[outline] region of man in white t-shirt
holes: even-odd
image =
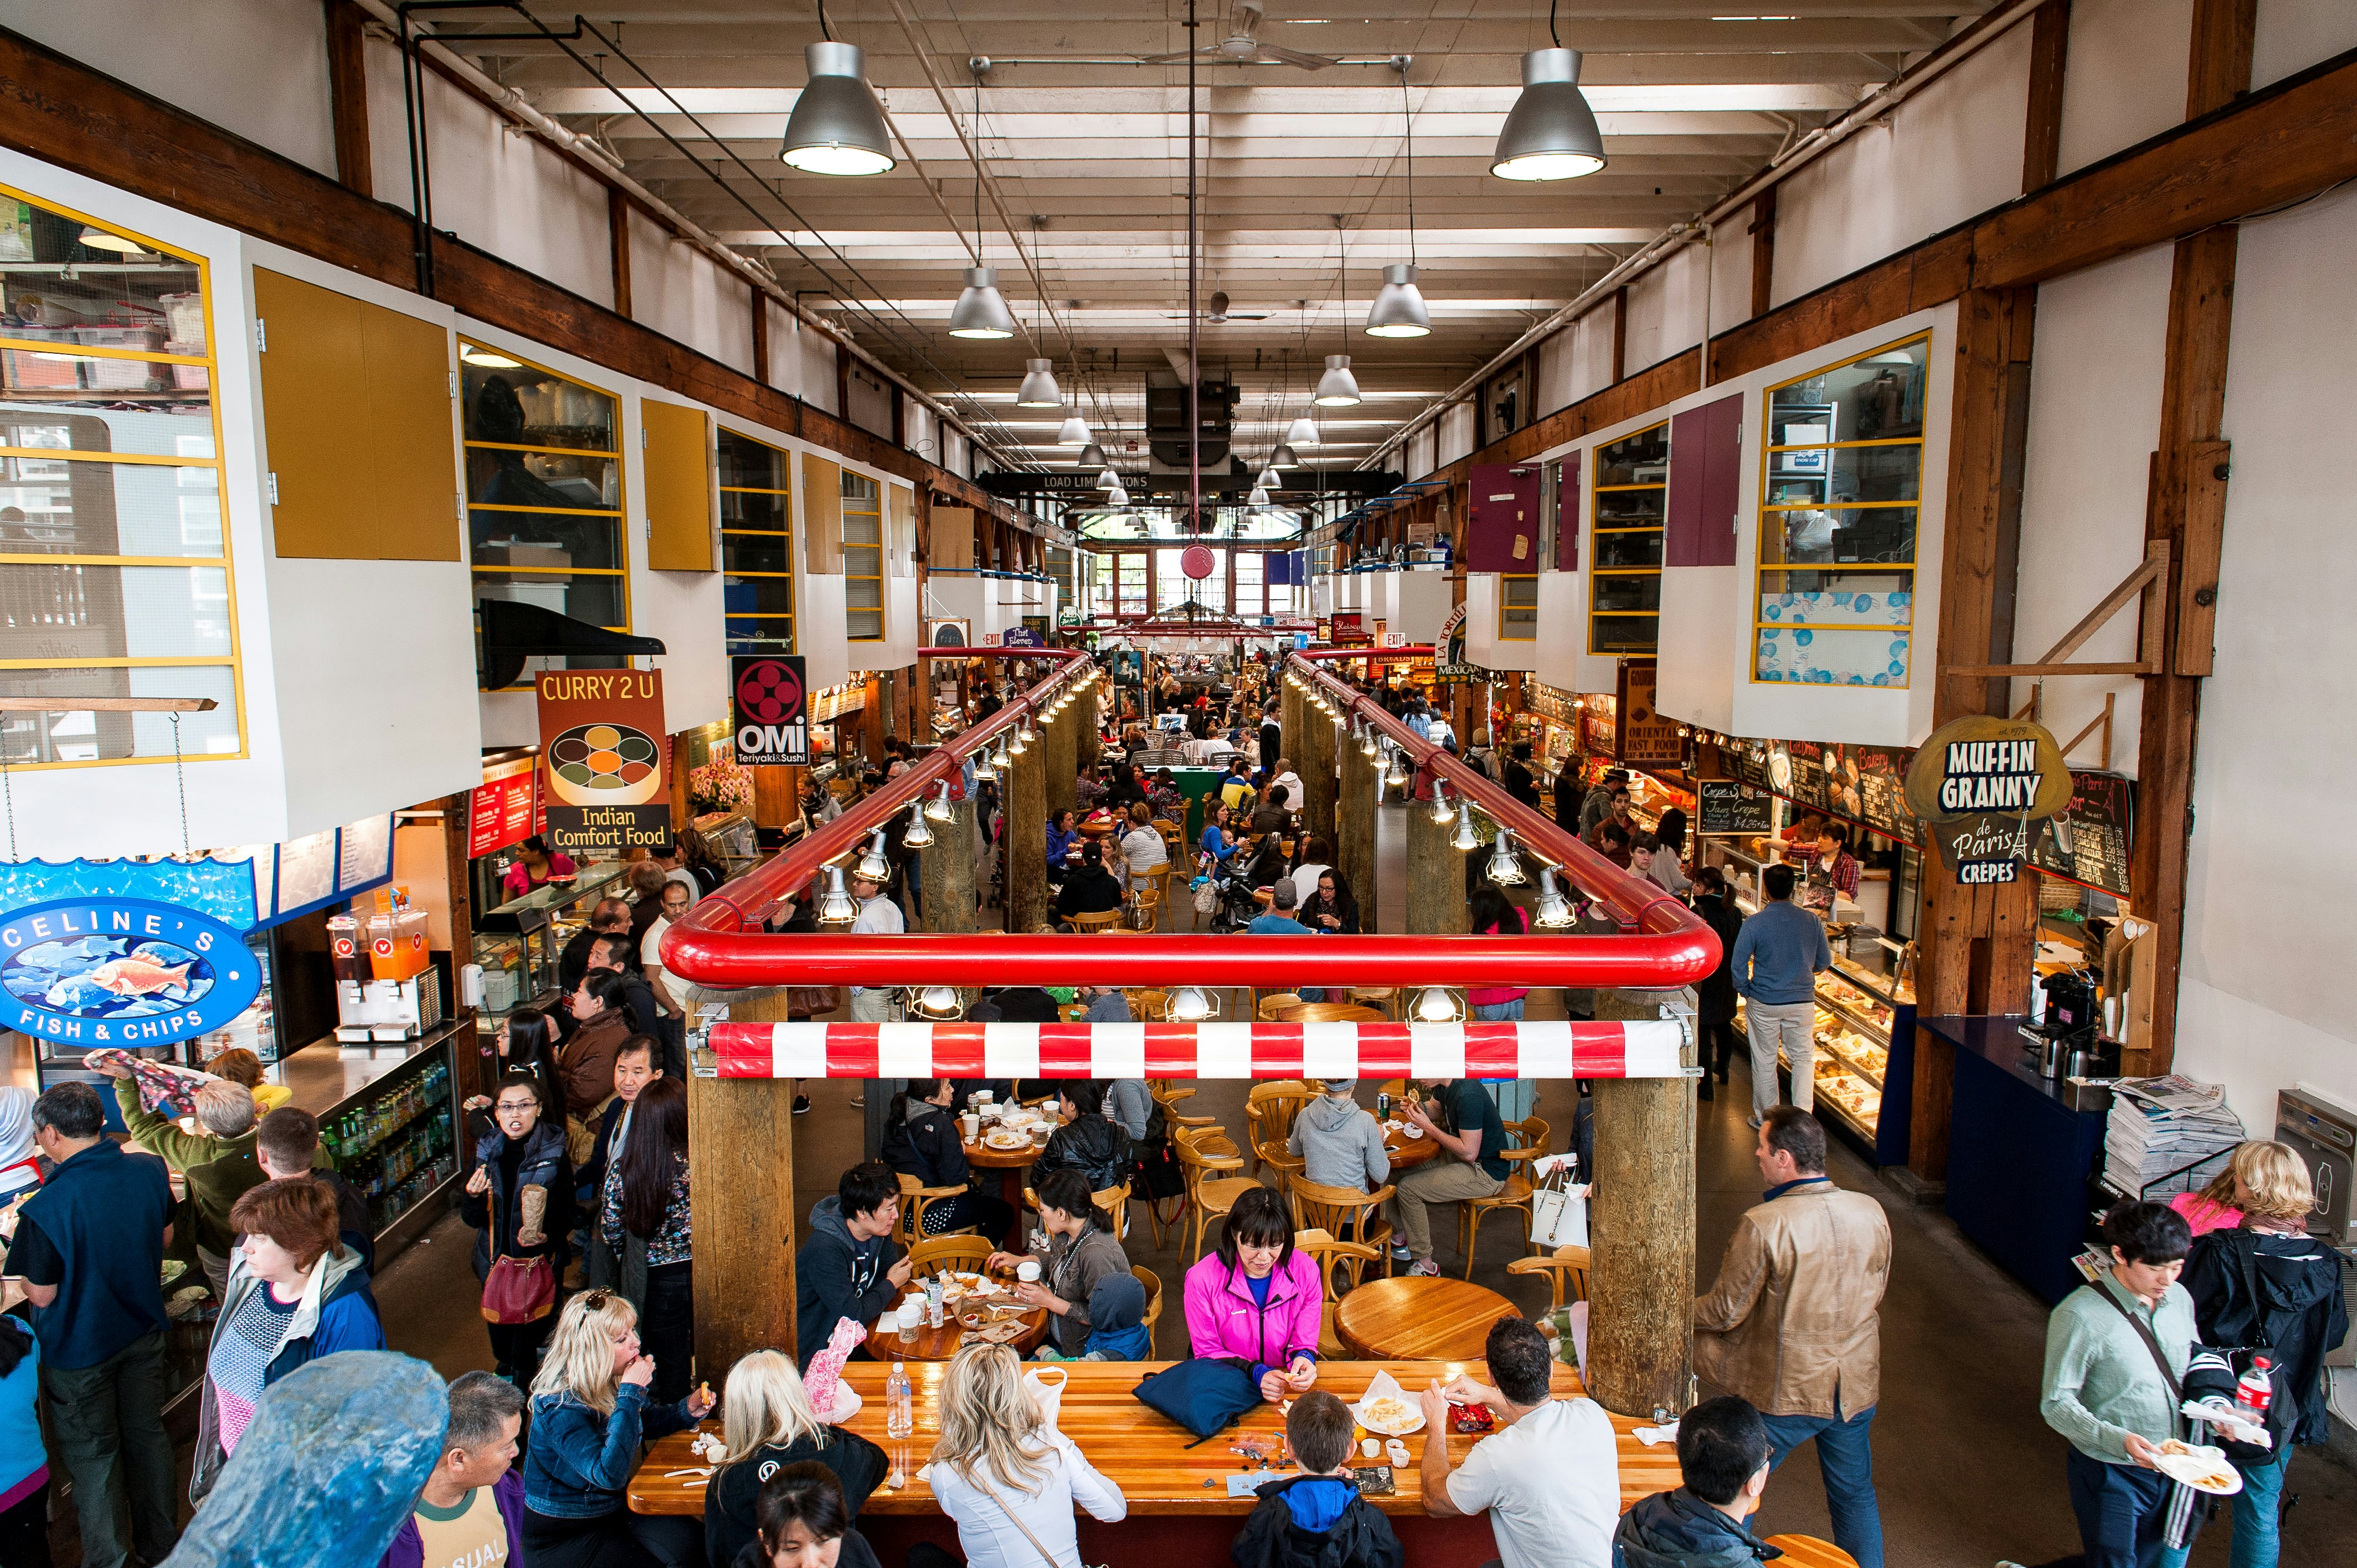
[[[1286,800],[1291,809],[1297,811],[1307,808],[1306,789],[1299,776],[1293,768],[1290,759],[1281,757],[1276,761],[1270,781],[1275,786],[1286,790]]]
[[[858,907],[858,914],[851,929],[852,933],[899,934],[905,932],[905,919],[900,908],[885,892],[882,884],[855,875],[850,883],[850,891]],[[851,1018],[857,1023],[899,1022],[899,990],[854,987],[850,991]]]
[[[669,1015],[683,1018],[685,1011],[667,971],[661,965],[660,953],[661,941],[672,924],[686,916],[694,900],[690,891],[675,881],[666,881],[662,897],[662,913],[649,927],[641,941],[640,954],[640,969],[659,1005]]]
[[[1558,1401],[1550,1394],[1554,1364],[1545,1340],[1532,1323],[1509,1316],[1493,1325],[1484,1353],[1496,1389],[1460,1376],[1445,1390],[1434,1381],[1420,1395],[1427,1435],[1420,1469],[1426,1513],[1437,1519],[1489,1513],[1502,1568],[1609,1568],[1620,1505],[1615,1434],[1603,1410],[1586,1397]],[[1485,1403],[1500,1423],[1500,1431],[1476,1441],[1463,1465],[1449,1468],[1448,1404]]]

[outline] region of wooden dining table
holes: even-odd
[[[1301,1004],[1280,1009],[1275,1021],[1289,1023],[1333,1023],[1387,1022],[1386,1015],[1379,1009],[1356,1004],[1319,1002]]]
[[[1280,1407],[1263,1403],[1225,1432],[1201,1442],[1134,1397],[1139,1380],[1171,1363],[1056,1363],[1066,1377],[1056,1423],[1125,1498],[1130,1519],[1113,1526],[1082,1518],[1079,1546],[1084,1562],[1222,1562],[1253,1496],[1229,1497],[1227,1478],[1259,1467],[1237,1448],[1249,1440],[1274,1453],[1284,1424]],[[887,1436],[884,1391],[888,1364],[856,1360],[842,1375],[864,1402],[845,1426],[884,1448],[901,1481],[871,1494],[860,1509],[859,1527],[884,1562],[897,1563],[916,1540],[955,1548],[955,1527],[941,1512],[922,1471],[941,1434],[940,1397],[948,1367],[939,1362],[909,1362],[915,1434],[899,1441]],[[1431,1432],[1406,1434],[1409,1465],[1393,1469],[1394,1492],[1367,1498],[1390,1517],[1411,1564],[1470,1568],[1499,1556],[1486,1517],[1433,1520],[1424,1514],[1418,1464]],[[692,1454],[690,1433],[662,1437],[648,1449],[627,1487],[630,1509],[641,1514],[702,1516],[708,1473]],[[1319,1365],[1318,1386],[1354,1402],[1383,1370],[1411,1393],[1464,1373],[1487,1382],[1486,1365],[1474,1360],[1328,1361]],[[1673,1444],[1645,1445],[1633,1434],[1645,1419],[1610,1414],[1622,1507],[1683,1482]],[[1557,1363],[1552,1387],[1558,1399],[1585,1392],[1577,1370]],[[1451,1461],[1460,1462],[1480,1438],[1448,1434]],[[717,1430],[718,1412],[700,1425]]]
[[[1015,1314],[971,1310],[963,1316],[953,1308],[945,1310],[943,1324],[938,1328],[923,1323],[906,1337],[898,1326],[897,1308],[889,1308],[868,1326],[867,1353],[883,1361],[944,1362],[952,1359],[963,1345],[969,1329],[1005,1320],[1019,1323],[1023,1331],[1006,1343],[1019,1356],[1028,1356],[1043,1342],[1049,1330],[1050,1315],[1043,1306]]]
[[[1002,1246],[1010,1251],[1020,1249],[1025,1207],[1025,1173],[1040,1156],[1043,1148],[1036,1143],[1013,1151],[996,1149],[979,1138],[961,1143],[969,1165],[978,1170],[996,1170],[1001,1173],[1001,1197],[1013,1213],[1007,1231],[1000,1240]],[[996,1123],[984,1123],[985,1138],[988,1128]]]
[[[1383,1132],[1385,1149],[1394,1176],[1403,1170],[1415,1167],[1432,1159],[1439,1151],[1438,1143],[1428,1135],[1410,1137],[1406,1123],[1395,1128],[1380,1121],[1377,1124]]]
[[[1389,1277],[1366,1281],[1340,1297],[1333,1316],[1336,1336],[1354,1355],[1372,1359],[1395,1358],[1471,1360],[1481,1357],[1490,1327],[1501,1318],[1521,1316],[1517,1306],[1501,1294],[1465,1281],[1437,1275]]]

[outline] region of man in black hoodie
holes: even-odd
[[[1403,1568],[1405,1554],[1385,1516],[1361,1497],[1349,1467],[1355,1417],[1336,1395],[1319,1389],[1295,1400],[1286,1422],[1287,1438],[1302,1474],[1258,1487],[1259,1500],[1231,1550],[1236,1568]]]
[[[803,1367],[827,1344],[840,1318],[871,1325],[888,1305],[895,1303],[909,1277],[910,1263],[894,1239],[899,1218],[898,1177],[890,1167],[877,1160],[849,1168],[840,1179],[837,1196],[822,1199],[810,1215],[809,1236],[797,1253],[797,1363]]]
[[[1684,1487],[1641,1498],[1620,1520],[1614,1537],[1612,1568],[1743,1568],[1782,1553],[1753,1535],[1743,1520],[1758,1508],[1770,1471],[1769,1437],[1760,1413],[1743,1399],[1726,1395],[1702,1402],[1679,1420],[1676,1444]]]

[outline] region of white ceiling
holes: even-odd
[[[1308,462],[1349,465],[1631,251],[1737,186],[1792,136],[1833,116],[1986,8],[1991,0],[1619,0],[1560,5],[1561,41],[1585,52],[1582,81],[1605,136],[1610,166],[1581,180],[1531,186],[1489,176],[1490,149],[1518,90],[1520,55],[1549,43],[1546,0],[1271,0],[1260,41],[1341,60],[1316,71],[1281,64],[1202,64],[1196,91],[1203,298],[1225,290],[1235,319],[1201,325],[1203,365],[1240,382],[1238,448],[1257,461],[1303,403],[1323,354],[1350,352],[1369,401],[1324,422],[1329,440]],[[637,179],[841,318],[863,345],[928,390],[975,397],[1035,462],[1070,462],[1049,420],[1011,407],[1025,357],[1048,354],[1112,448],[1142,435],[1143,376],[1187,337],[1187,67],[1139,59],[1188,48],[1186,0],[832,0],[833,35],[866,48],[867,74],[911,157],[881,177],[832,178],[790,170],[775,156],[818,23],[807,0],[626,0],[590,18],[677,102],[668,102],[595,38],[571,44],[623,91],[617,95],[550,45],[486,41],[479,62],[540,108],[615,149]],[[1383,265],[1409,258],[1404,111],[1413,113],[1415,252],[1436,331],[1423,339],[1379,341],[1359,330]],[[983,162],[981,247],[1029,338],[978,344],[946,337],[947,316],[973,252],[976,182],[969,145]],[[1198,44],[1211,47],[1231,30],[1224,0],[1203,0]],[[515,29],[510,18],[442,24],[443,38],[468,53],[465,32]],[[974,113],[973,56],[992,59]],[[1394,54],[1410,55],[1404,104]],[[539,12],[561,31],[567,9]]]

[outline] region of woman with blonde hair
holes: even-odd
[[[930,1480],[937,1503],[957,1526],[967,1568],[1082,1568],[1073,1510],[1076,1503],[1102,1522],[1116,1522],[1126,1516],[1126,1502],[1117,1487],[1096,1470],[1074,1444],[1048,1423],[1024,1380],[1022,1363],[1004,1346],[971,1343],[952,1359],[941,1393],[941,1440],[932,1450]],[[922,1543],[909,1553],[909,1568],[936,1568],[956,1561],[938,1548]]]
[[[709,1390],[699,1390],[674,1405],[650,1405],[647,1391],[655,1375],[653,1359],[641,1355],[634,1309],[619,1294],[598,1288],[577,1294],[563,1308],[532,1388],[529,1450],[524,1469],[525,1515],[522,1540],[531,1568],[693,1568],[700,1557],[700,1528],[693,1519],[631,1514],[625,1491],[645,1442],[691,1425],[714,1407]]]
[[[830,1425],[816,1412],[791,1359],[775,1350],[759,1350],[741,1358],[730,1370],[724,1390],[724,1435],[727,1450],[707,1489],[704,1521],[709,1568],[729,1568],[745,1546],[759,1534],[759,1504],[765,1482],[782,1466],[813,1461],[828,1468],[837,1478],[848,1517],[856,1520],[860,1508],[887,1475],[889,1466],[884,1451],[859,1434]]]
[[[2245,1372],[2264,1356],[2274,1391],[2266,1420],[2271,1446],[2251,1458],[2229,1449],[2244,1484],[2233,1509],[2231,1568],[2276,1568],[2281,1493],[2294,1445],[2324,1444],[2330,1436],[2322,1359],[2345,1338],[2349,1326],[2341,1256],[2306,1234],[2315,1196],[2308,1169],[2298,1151],[2279,1143],[2250,1140],[2235,1147],[2228,1170],[2201,1195],[2213,1203],[2229,1201],[2241,1217],[2234,1226],[2211,1230],[2196,1238],[2180,1282],[2191,1299],[2200,1345],[2228,1352],[2233,1369]]]
[[[2263,1212],[2305,1230],[2306,1213],[2312,1201],[2306,1165],[2297,1152],[2279,1143],[2250,1139],[2236,1145],[2229,1154],[2227,1165],[2198,1193],[2180,1193],[2169,1199],[2169,1207],[2185,1218],[2196,1240],[2213,1230],[2231,1230],[2244,1223],[2246,1212]]]

